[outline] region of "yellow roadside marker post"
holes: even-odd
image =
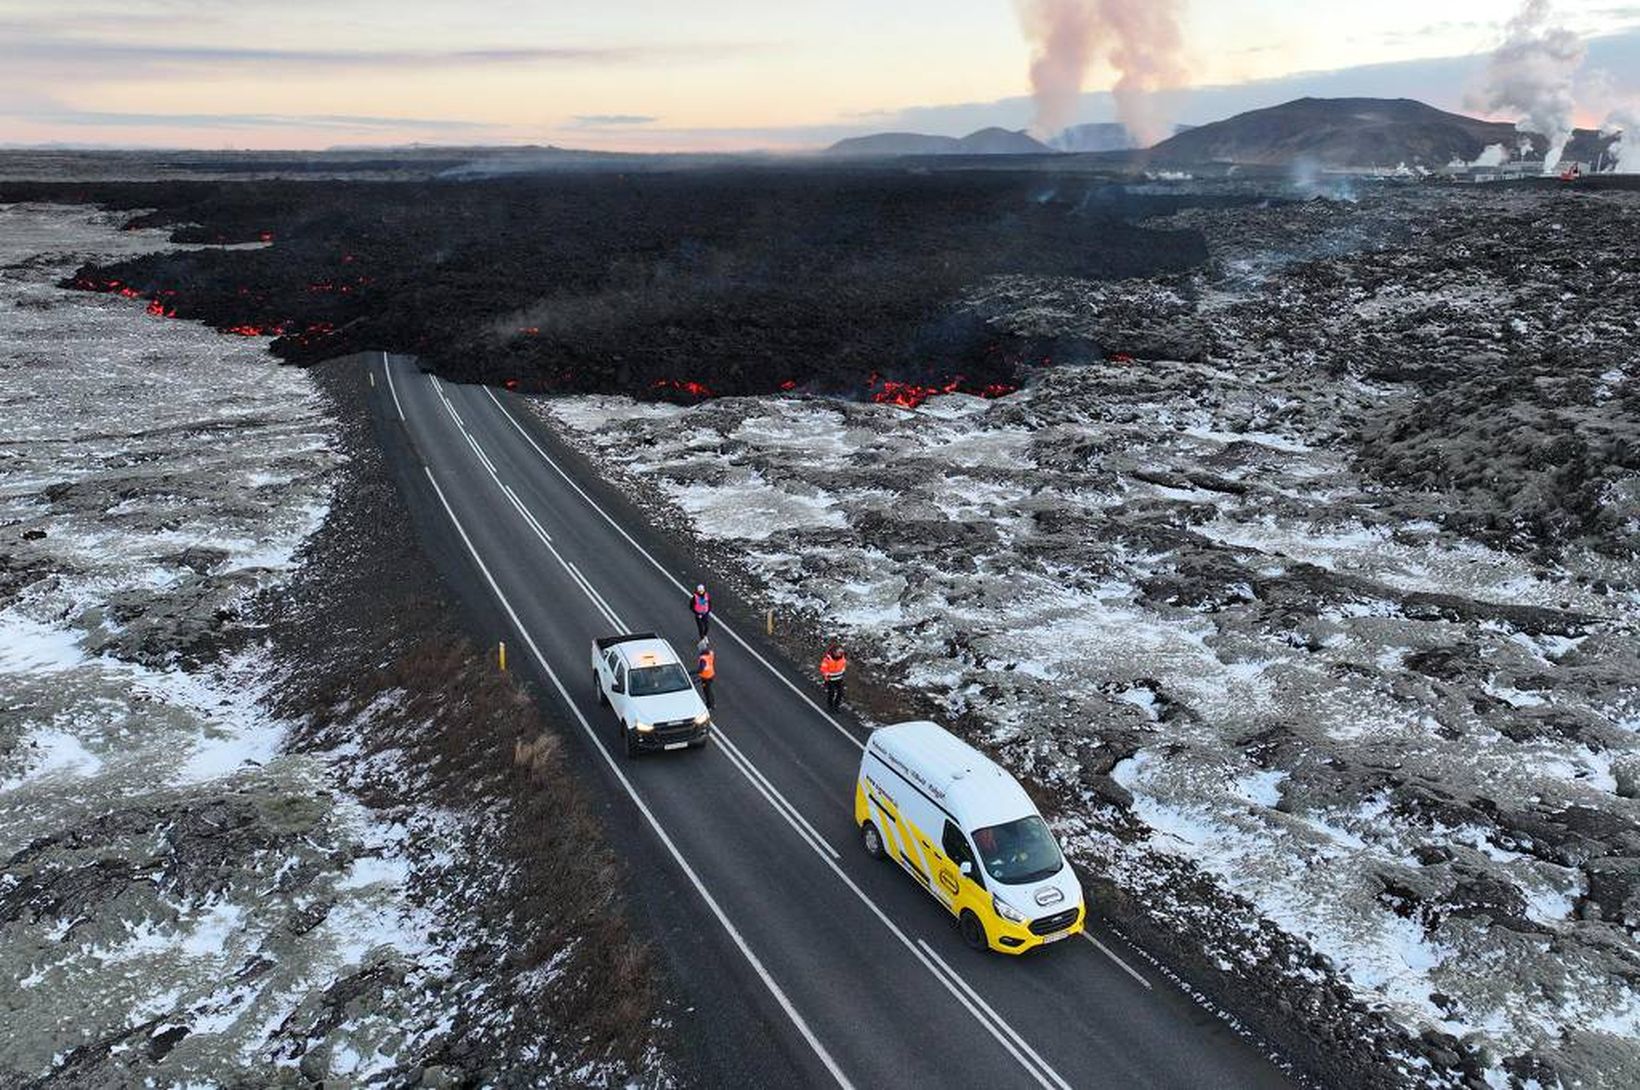
[[[773,629],[773,610],[769,609],[766,614],[766,634],[772,637]]]
[[[502,640],[499,644],[499,651],[498,655],[499,663],[499,667],[502,672],[507,672],[506,644]]]

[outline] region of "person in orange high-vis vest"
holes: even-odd
[[[713,708],[712,684],[715,677],[715,654],[708,639],[703,637],[697,647],[698,655],[696,673],[700,686],[703,702],[708,709]]]
[[[819,668],[824,684],[827,707],[833,711],[838,710],[842,702],[844,677],[847,669],[847,658],[839,643],[833,642],[821,660]]]

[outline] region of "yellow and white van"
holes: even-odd
[[[963,937],[972,947],[1014,954],[1076,934],[1085,926],[1083,890],[1044,821],[1019,783],[992,760],[933,723],[916,721],[875,729],[863,753],[855,799],[855,815],[866,851],[876,858],[892,857],[960,921]]]

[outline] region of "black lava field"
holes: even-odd
[[[1205,243],[1196,231],[1145,229],[1136,221],[1189,205],[1242,203],[1243,198],[1135,195],[1096,180],[1007,171],[943,171],[745,169],[633,174],[594,172],[455,182],[377,183],[306,180],[0,184],[0,201],[90,201],[133,212],[133,226],[171,226],[176,239],[203,247],[79,269],[71,285],[146,299],[151,313],[206,322],[225,332],[274,336],[273,351],[291,363],[307,363],[366,348],[414,353],[445,376],[542,390],[612,392],[678,400],[802,389],[912,404],[940,389],[999,395],[1017,387],[1031,367],[1104,353],[1102,345],[1009,336],[957,305],[964,290],[995,274],[1061,275],[1102,279],[1181,272],[1206,260]]]

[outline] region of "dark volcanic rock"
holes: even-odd
[[[1023,368],[1050,360],[1062,343],[1002,334],[954,306],[964,290],[990,274],[1028,273],[1106,278],[1180,271],[1206,260],[1206,249],[1196,232],[1139,227],[1132,221],[1178,203],[1072,178],[1042,202],[1040,174],[999,171],[915,174],[840,168],[627,174],[577,173],[481,181],[385,185],[337,182],[31,184],[0,185],[0,200],[93,199],[118,207],[158,209],[135,222],[177,225],[179,241],[271,241],[263,250],[183,250],[79,271],[74,286],[135,292],[167,315],[203,320],[227,331],[275,335],[274,350],[289,361],[308,362],[366,348],[414,352],[446,376],[543,389],[623,392],[684,400],[795,387],[896,397],[895,381],[982,390],[1018,386]]]

